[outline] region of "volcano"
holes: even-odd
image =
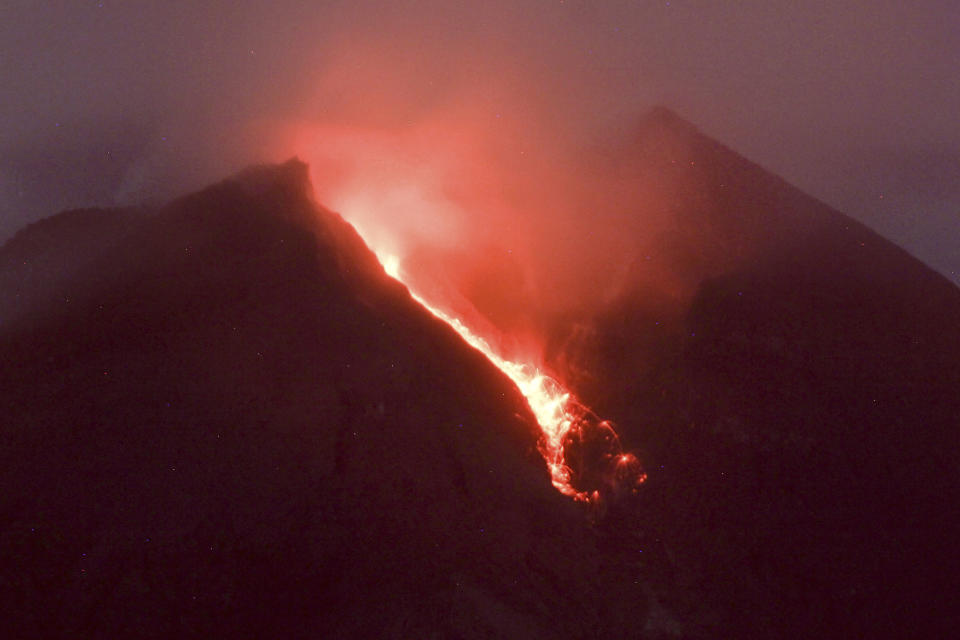
[[[960,289],[863,225],[811,197],[705,135],[662,107],[644,117],[620,160],[645,190],[661,192],[663,231],[653,239],[637,238],[637,251],[615,295],[603,305],[554,322],[550,360],[561,375],[596,411],[619,419],[623,438],[643,450],[652,474],[648,506],[676,570],[726,613],[725,627],[745,636],[896,637],[944,633],[956,623],[956,554],[960,409]]]
[[[352,226],[314,201],[306,164],[258,166],[157,209],[70,210],[25,228],[0,249],[0,400],[3,410],[0,470],[0,605],[11,637],[646,637],[665,638],[929,635],[955,628],[955,561],[960,363],[960,290],[889,242],[737,155],[663,108],[646,116],[615,164],[661,207],[662,235],[640,237],[603,304],[552,312],[523,308],[524,326],[540,332],[549,369],[599,415],[613,419],[626,446],[639,451],[651,479],[600,514],[556,491],[543,461],[536,417],[512,381],[387,274]],[[475,285],[483,271],[453,285],[492,325],[508,333],[517,320],[491,298],[514,295]]]
[[[350,226],[312,203],[305,165],[295,161],[282,166],[256,168],[154,212],[67,212],[25,230],[3,248],[6,267],[31,276],[23,279],[36,294],[8,316],[3,335],[3,359],[4,613],[18,636],[182,635],[291,637],[552,635],[560,628],[580,636],[604,628],[625,630],[623,615],[607,614],[607,574],[625,573],[607,562],[576,506],[554,490],[536,448],[538,431],[529,409],[512,384],[390,279]],[[78,225],[88,230],[97,258],[59,252]],[[642,617],[644,597],[636,586],[630,616]],[[573,575],[579,585],[572,596],[566,585]],[[613,582],[629,588],[624,574]]]

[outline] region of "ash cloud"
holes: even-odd
[[[320,4],[301,1],[230,3],[14,2],[0,9],[0,71],[5,80],[0,139],[0,237],[6,238],[25,223],[68,206],[107,205],[164,199],[257,161],[279,161],[296,152],[312,163],[319,200],[362,222],[383,226],[398,252],[422,244],[453,251],[467,241],[515,256],[522,272],[529,260],[561,255],[548,266],[559,282],[584,291],[610,265],[606,257],[623,249],[624,233],[595,237],[602,216],[613,230],[637,212],[622,199],[625,187],[615,175],[616,153],[640,112],[654,104],[667,104],[713,136],[809,191],[873,226],[958,281],[960,268],[950,250],[960,242],[953,220],[960,205],[945,173],[912,170],[960,144],[960,90],[953,79],[959,55],[960,10],[952,2],[873,3],[868,7],[754,1],[720,8],[713,3],[485,3],[461,7],[439,2],[372,2]],[[891,151],[881,167],[873,158],[877,147]],[[639,218],[652,235],[659,221]],[[893,180],[887,167],[907,167]]]

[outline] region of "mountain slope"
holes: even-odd
[[[535,446],[537,432],[523,400],[504,378],[389,279],[349,225],[313,203],[303,164],[256,168],[156,211],[67,213],[23,234],[0,250],[0,299],[16,300],[27,267],[36,296],[0,325],[0,422],[1,548],[0,600],[18,635],[199,635],[537,637],[945,637],[956,625],[959,439],[960,291],[899,248],[705,136],[670,112],[659,108],[646,117],[615,169],[636,183],[638,219],[614,231],[637,235],[605,303],[570,312],[518,307],[502,318],[484,311],[492,326],[547,327],[547,358],[559,377],[599,414],[616,421],[626,448],[639,449],[651,476],[640,496],[616,504],[595,523],[552,489]],[[485,287],[460,287],[465,306],[495,310],[519,263],[506,262]],[[86,234],[73,255],[60,256],[78,227]],[[56,268],[32,269],[34,259]]]
[[[960,495],[960,395],[960,290],[898,247],[715,142],[672,113],[659,108],[642,123],[627,161],[642,182],[656,182],[670,208],[657,214],[670,222],[654,242],[638,238],[638,256],[619,296],[604,307],[571,318],[553,337],[552,362],[572,387],[601,413],[618,420],[627,446],[640,446],[652,471],[647,505],[678,569],[726,614],[725,627],[743,635],[794,637],[822,635],[889,636],[943,632],[955,625],[957,582],[953,541],[960,532],[955,506]]]
[[[591,635],[598,631],[622,634],[643,620],[646,599],[621,568],[606,562],[580,511],[553,490],[535,447],[537,430],[522,398],[502,375],[413,302],[403,288],[387,277],[349,225],[312,203],[305,165],[294,161],[280,167],[259,167],[149,214],[121,242],[89,252],[73,277],[54,278],[72,297],[0,332],[0,408],[1,553],[0,600],[10,637],[329,636],[457,637]]]
[[[0,247],[0,327],[29,314],[42,314],[45,310],[69,297],[65,285],[96,256],[119,243],[142,220],[135,210],[109,209],[84,209],[65,212],[29,225]]]

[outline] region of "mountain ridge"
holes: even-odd
[[[704,599],[736,583],[722,611],[754,611],[754,618],[729,614],[724,626],[748,637],[791,636],[791,624],[811,635],[910,635],[912,623],[934,635],[947,632],[953,620],[951,599],[957,588],[949,540],[960,532],[950,505],[960,499],[958,430],[960,366],[960,288],[881,235],[802,192],[729,149],[661,114],[648,127],[632,167],[640,179],[665,184],[670,231],[644,244],[617,298],[565,320],[548,347],[548,361],[587,404],[618,422],[625,445],[640,447],[651,470],[648,497],[656,503],[658,535],[672,544],[679,570],[706,587]],[[907,605],[922,613],[922,624],[894,612]],[[816,586],[801,593],[797,581]]]
[[[0,329],[0,406],[3,410],[0,482],[8,489],[0,499],[0,606],[12,637],[159,635],[248,637],[250,633],[291,637],[329,635],[517,635],[552,638],[558,624],[580,636],[595,628],[623,634],[638,621],[618,614],[606,600],[608,588],[633,594],[631,610],[642,620],[646,599],[624,571],[606,558],[579,508],[555,491],[536,448],[538,430],[526,404],[511,383],[445,325],[425,312],[385,273],[348,224],[313,205],[302,184],[302,163],[250,172],[164,206],[65,285],[74,297],[45,310],[43,318]],[[572,592],[564,585],[573,575],[578,585]]]
[[[128,233],[111,234],[94,261],[73,262],[33,281],[51,294],[14,323],[0,326],[0,406],[7,416],[0,429],[0,482],[11,489],[0,501],[2,612],[21,636],[114,635],[149,629],[157,635],[347,635],[554,636],[763,637],[942,635],[955,626],[952,506],[959,498],[956,388],[960,385],[960,296],[953,284],[891,243],[721,145],[670,112],[654,112],[623,171],[639,181],[638,193],[655,194],[669,233],[636,239],[637,259],[618,295],[597,307],[552,320],[547,362],[587,405],[616,422],[627,449],[639,448],[651,476],[642,493],[595,521],[553,490],[536,448],[537,429],[523,399],[504,377],[388,277],[351,226],[315,202],[303,162],[256,167],[140,216]]]

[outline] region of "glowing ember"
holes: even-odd
[[[486,340],[475,333],[460,320],[427,301],[403,280],[398,257],[373,248],[386,273],[407,286],[412,297],[434,315],[452,327],[468,344],[482,353],[498,368],[512,380],[526,399],[542,431],[538,449],[545,459],[554,486],[562,493],[577,500],[597,504],[604,493],[615,493],[635,490],[647,477],[635,456],[622,452],[619,439],[609,422],[600,420],[557,381],[541,372],[537,367],[512,361],[501,356]]]

